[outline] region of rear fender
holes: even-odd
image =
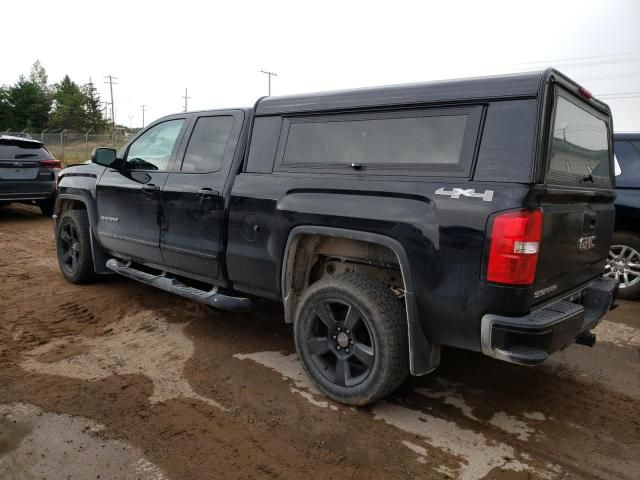
[[[405,299],[409,348],[410,371],[414,375],[423,375],[435,370],[439,364],[440,358],[440,350],[439,345],[430,343],[422,327],[419,317],[414,283],[408,258],[402,245],[396,240],[383,235],[368,232],[329,227],[311,226],[299,226],[292,229],[289,235],[285,250],[281,280],[284,304],[287,305],[287,281],[291,264],[290,260],[295,253],[296,238],[302,235],[318,235],[358,240],[383,246],[394,252],[397,258],[401,271],[405,288]],[[292,312],[285,312],[287,322],[292,320]]]

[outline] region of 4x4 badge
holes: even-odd
[[[485,201],[489,202],[493,200],[494,190],[486,190],[482,193],[476,193],[475,189],[452,188],[449,192],[442,187],[435,191],[435,194],[449,196],[453,199],[459,199],[461,196],[477,198],[480,198]]]

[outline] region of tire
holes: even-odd
[[[61,270],[66,279],[72,283],[79,284],[86,283],[93,279],[94,275],[90,235],[90,225],[86,211],[82,210],[68,210],[61,217],[57,227],[56,236],[56,243],[58,262]]]
[[[44,216],[50,217],[53,215],[54,211],[54,201],[52,200],[44,200],[46,201],[42,201],[38,202],[38,206]]]
[[[392,392],[404,382],[409,373],[408,339],[406,319],[401,302],[390,289],[369,276],[353,272],[348,272],[325,278],[311,285],[301,299],[294,321],[294,332],[296,348],[305,370],[321,392],[331,399],[344,404],[359,406],[375,402]]]
[[[618,298],[627,299],[635,299],[640,297],[640,236],[626,232],[615,232],[607,260],[607,264],[605,268],[605,276],[617,279],[620,283],[618,294]]]

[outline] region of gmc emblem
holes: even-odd
[[[578,241],[578,250],[583,251],[591,250],[591,249],[595,248],[596,235],[590,235],[592,236],[587,236],[579,238]]]

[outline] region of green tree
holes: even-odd
[[[51,108],[51,97],[48,90],[43,88],[41,84],[32,82],[21,75],[17,82],[8,89],[8,101],[11,106],[13,118],[11,128],[16,129],[22,129],[26,128],[41,129],[45,128],[49,120],[49,112]]]
[[[13,107],[10,101],[9,87],[4,86],[0,86],[0,130],[7,130],[11,128],[13,124]]]
[[[80,86],[71,80],[66,74],[62,81],[53,87],[53,110],[50,118],[49,125],[51,128],[64,129],[69,129],[77,131],[85,131],[89,123],[87,113],[85,109],[85,96]]]
[[[43,91],[49,93],[48,80],[48,76],[45,69],[41,64],[40,60],[36,60],[32,66],[29,76],[29,81],[36,85]]]
[[[84,106],[87,118],[87,127],[97,133],[106,130],[107,123],[102,114],[100,97],[97,89],[91,79],[90,79],[88,83],[83,86],[82,90],[84,97]]]

